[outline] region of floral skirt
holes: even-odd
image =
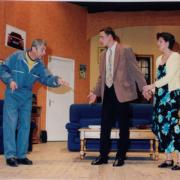
[[[180,152],[180,123],[179,119],[178,112],[180,108],[180,90],[176,90],[171,92],[168,91],[166,87],[162,88],[156,88],[154,99],[154,103],[153,120],[152,129],[158,138],[159,142],[159,146],[160,150],[164,152],[169,153],[176,151],[176,152]]]

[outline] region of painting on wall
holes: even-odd
[[[6,28],[5,43],[6,46],[11,47],[18,49],[23,50],[26,48],[26,32],[20,29],[10,25],[6,24]]]
[[[87,66],[83,64],[80,64],[79,71],[79,75],[80,79],[86,79],[86,74]]]
[[[138,62],[138,64],[142,72],[143,73],[146,80],[147,84],[151,84],[153,80],[153,55],[137,55],[136,53],[136,58]]]

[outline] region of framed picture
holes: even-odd
[[[20,29],[10,25],[6,24],[6,28],[5,43],[6,46],[11,47],[18,49],[23,50],[26,48],[26,32]]]
[[[153,62],[154,56],[152,55],[142,55],[136,54],[136,58],[138,62],[138,64],[141,70],[144,75],[145,78],[147,82],[147,84],[151,84],[153,80]]]
[[[107,48],[104,47],[98,47],[98,53],[97,64],[101,63],[100,62],[100,56],[102,52]]]
[[[79,71],[79,75],[80,79],[86,79],[86,74],[87,66],[83,64],[80,64]]]

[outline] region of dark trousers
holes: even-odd
[[[117,119],[120,130],[120,137],[118,140],[118,148],[116,156],[116,158],[120,158],[124,159],[125,158],[128,147],[129,135],[129,102],[121,103],[118,101],[114,90],[114,86],[113,85],[111,88],[105,87],[104,96],[102,109],[101,126],[100,145],[100,154],[103,158],[107,158],[111,147],[111,143],[110,136],[111,130]]]

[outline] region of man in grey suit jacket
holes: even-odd
[[[120,44],[116,41],[117,37],[115,33],[112,28],[108,27],[103,29],[99,33],[99,40],[102,46],[107,47],[105,51],[102,52],[100,60],[100,74],[95,88],[90,92],[89,96],[89,103],[94,103],[97,97],[101,96],[103,101],[101,123],[100,149],[100,156],[95,159],[92,163],[92,165],[99,165],[108,163],[108,156],[110,149],[110,134],[112,127],[115,123],[117,119],[119,124],[120,130],[120,138],[118,141],[118,148],[115,161],[112,166],[120,166],[124,165],[124,161],[126,154],[128,144],[129,134],[129,102],[133,100],[137,99],[138,95],[137,96],[136,83],[141,92],[146,83],[145,79],[138,66],[138,64],[132,49],[124,45]]]

